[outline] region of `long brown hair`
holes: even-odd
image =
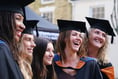
[[[15,31],[16,27],[15,24],[16,26],[15,21],[15,16],[13,12],[4,11],[0,11],[0,39],[6,41],[6,42],[9,46],[15,59],[17,59],[17,50],[18,52],[17,48],[17,44],[14,38]]]
[[[60,55],[63,61],[64,60],[66,59],[65,55],[65,51],[64,50],[66,46],[66,42],[68,42],[69,44],[70,40],[70,36],[72,31],[73,30],[69,31],[60,32],[58,39],[56,43],[56,49],[59,54],[60,52]],[[82,44],[79,49],[77,53],[77,55],[81,57],[84,56],[85,56],[85,49],[83,43]],[[67,41],[64,40],[67,39]],[[83,37],[82,39],[84,39]],[[84,42],[84,41],[83,40],[83,42]]]
[[[43,61],[43,59],[45,52],[47,48],[47,44],[52,41],[49,40],[44,38],[37,38],[35,39],[36,47],[34,48],[33,55],[32,67],[33,75],[33,79],[56,79],[56,76],[55,71],[53,67],[54,67],[53,64],[49,66],[46,66]]]

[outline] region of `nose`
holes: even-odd
[[[102,34],[100,34],[97,36],[101,39],[103,39],[104,38]]]
[[[26,27],[22,22],[22,24],[20,28],[24,30]]]
[[[80,41],[81,43],[82,39],[82,35],[81,37],[80,35],[76,37],[76,40]]]
[[[54,52],[52,51],[50,51],[50,57],[54,57]]]
[[[33,48],[36,46],[35,42],[33,40],[31,44]]]

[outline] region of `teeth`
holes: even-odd
[[[94,41],[101,43],[101,41],[97,39]]]
[[[79,45],[78,41],[77,43],[75,42],[74,42],[75,45]]]
[[[73,43],[79,45],[80,41],[76,41]]]

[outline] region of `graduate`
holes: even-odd
[[[24,77],[24,79],[32,79],[33,75],[31,66],[33,55],[33,50],[36,45],[34,41],[35,35],[34,37],[33,31],[36,31],[34,29],[36,28],[38,21],[39,20],[27,20],[25,21],[24,22],[24,23],[26,27],[22,34],[19,44],[19,49],[18,47],[19,51],[19,58],[18,62],[22,73]]]
[[[33,74],[33,79],[58,79],[56,77],[56,73],[55,73],[53,60],[54,56],[54,47],[52,41],[50,39],[39,37],[38,36],[35,40],[36,46],[34,49],[33,54],[32,68]]]
[[[111,43],[113,43],[113,38],[115,35],[115,34],[112,27],[111,26],[108,20],[102,19],[93,18],[89,17],[86,17],[87,20],[90,25],[90,28],[87,34],[87,45],[86,43],[87,47],[87,51],[88,49],[87,55],[90,57],[96,58],[98,63],[101,70],[101,71],[103,78],[104,79],[114,79],[114,68],[112,64],[108,59],[106,49],[107,51],[108,43],[108,35],[111,36]]]
[[[55,64],[55,69],[57,76],[58,79],[102,79],[101,73],[98,65],[95,59],[93,58],[87,57],[85,56],[86,54],[85,48],[83,42],[84,44],[84,37],[83,33],[87,32],[86,31],[86,29],[85,22],[80,21],[64,20],[59,19],[58,21],[57,19],[57,23],[59,27],[59,31],[60,31],[58,39],[56,45],[57,53],[54,58]]]
[[[17,63],[18,54],[17,56],[18,50],[17,43],[18,43],[21,36],[21,34],[25,28],[25,26],[23,22],[24,18],[24,13],[22,7],[24,7],[29,4],[33,2],[35,0],[1,0],[0,3],[0,78],[3,79],[24,79],[19,67]]]

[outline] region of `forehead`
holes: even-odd
[[[74,30],[73,31],[72,29],[71,34],[74,33],[79,33],[80,35],[81,32]]]
[[[15,16],[22,16],[22,17],[24,16],[20,13],[14,13]]]
[[[31,34],[23,34],[22,38],[25,38],[23,39],[28,38],[33,38],[35,37]]]
[[[47,49],[49,47],[53,47],[53,45],[50,41],[47,45]]]
[[[92,28],[91,31],[91,32],[98,31],[102,33],[107,34],[105,32],[101,30],[96,28]]]

